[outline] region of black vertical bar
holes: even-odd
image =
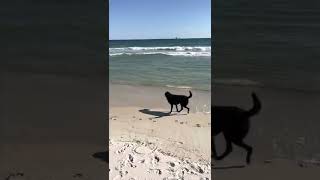
[[[0,82],[0,179],[22,175],[28,179],[71,179],[75,177],[84,177],[88,179],[107,179],[107,170],[105,162],[95,159],[93,155],[106,150],[108,137],[108,57],[108,48],[106,44],[108,37],[108,3],[104,1],[95,1],[75,0],[61,1],[52,0],[43,2],[37,0],[23,1],[14,0],[1,3],[0,9],[1,13],[1,24],[0,33],[1,37]]]

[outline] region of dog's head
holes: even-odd
[[[166,91],[165,94],[166,97],[170,96],[172,94],[170,92]]]

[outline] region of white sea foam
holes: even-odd
[[[167,47],[133,47],[113,48],[109,48],[109,54],[110,56],[129,55],[153,55],[160,54],[158,55],[178,56],[207,56],[207,57],[211,56],[211,47],[209,46],[171,46]]]
[[[171,85],[167,85],[165,86],[171,88],[184,89],[192,89],[192,87],[188,86],[177,86]]]
[[[123,51],[130,50],[138,50],[136,51],[143,50],[166,50],[183,51],[211,51],[211,46],[170,46],[166,47],[132,47],[114,48],[109,48],[110,51],[115,50],[125,50]]]
[[[190,52],[138,52],[136,53],[109,53],[110,56],[114,56],[127,55],[160,55],[177,56],[199,56],[210,57],[211,55],[211,53],[206,53]]]

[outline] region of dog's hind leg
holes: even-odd
[[[177,103],[175,106],[176,106],[176,111],[179,112],[178,109]]]
[[[232,141],[225,135],[224,134],[226,141],[226,149],[224,153],[220,156],[216,156],[218,157],[215,159],[220,160],[221,160],[231,153],[232,151]]]
[[[189,114],[189,110],[190,110],[186,105],[185,108],[187,108]]]
[[[246,144],[241,140],[237,141],[234,141],[233,143],[240,147],[244,148],[247,152],[246,160],[247,164],[251,164],[250,163],[252,152],[253,151],[251,146],[250,146]]]
[[[181,108],[180,111],[177,112],[181,112],[183,110],[183,106],[181,104]]]

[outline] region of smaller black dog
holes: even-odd
[[[177,95],[171,94],[171,93],[167,91],[166,93],[165,91],[165,95],[167,99],[171,106],[170,114],[172,111],[173,105],[177,106],[176,107],[177,112],[180,112],[183,110],[183,107],[187,108],[189,114],[189,108],[187,106],[189,101],[189,98],[193,97],[192,96],[192,94],[190,90],[189,93],[190,95],[188,97],[183,95]],[[180,104],[181,106],[181,110],[179,111],[177,105]]]

